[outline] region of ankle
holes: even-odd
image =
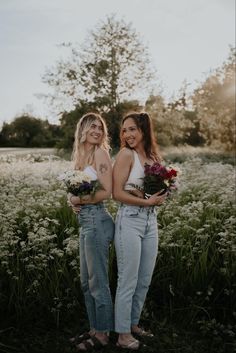
[[[120,342],[126,341],[126,342],[134,339],[134,338],[131,333],[121,333],[123,334],[119,334],[118,341],[122,341]]]
[[[131,332],[136,332],[140,330],[140,327],[137,325],[132,325],[131,328]]]
[[[109,337],[107,333],[108,332],[100,332],[96,331],[95,333],[95,337],[96,337],[101,340],[105,342],[106,340],[106,343],[109,339]]]

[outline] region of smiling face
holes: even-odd
[[[128,144],[130,148],[135,149],[139,144],[143,143],[143,135],[141,131],[137,126],[135,122],[132,118],[127,118],[124,122],[122,128],[122,139]]]
[[[94,120],[91,124],[89,130],[87,131],[86,138],[86,143],[94,145],[100,144],[102,141],[102,140],[104,133],[103,125],[102,125],[101,121],[97,120]]]

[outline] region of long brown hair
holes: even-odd
[[[161,161],[162,159],[158,151],[158,147],[154,136],[153,128],[151,119],[148,113],[144,112],[138,113],[134,112],[130,112],[132,113],[129,113],[125,116],[124,116],[121,127],[128,118],[129,118],[133,119],[137,127],[141,132],[143,136],[143,140],[144,148],[146,155],[149,159],[153,159],[155,161]],[[124,140],[123,135],[122,128],[120,132],[121,148],[124,147],[130,148],[129,144]]]
[[[74,160],[75,169],[80,169],[80,170],[84,169],[88,165],[92,165],[94,161],[94,156],[95,150],[99,147],[101,147],[108,151],[110,149],[107,129],[106,124],[102,117],[97,113],[90,112],[81,117],[81,118],[77,124],[73,148],[72,157],[73,162]],[[92,124],[96,120],[100,121],[102,125],[103,131],[103,136],[100,144],[93,147],[86,157],[85,152],[84,144],[86,141],[87,132],[88,132]]]

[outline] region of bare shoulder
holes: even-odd
[[[116,157],[116,160],[125,160],[129,162],[132,162],[133,158],[133,151],[130,149],[125,147],[123,148],[119,151],[119,152]]]
[[[95,160],[97,159],[102,160],[100,159],[110,160],[110,156],[107,150],[104,149],[100,147],[96,149],[95,154]]]

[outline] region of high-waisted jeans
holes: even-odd
[[[114,223],[110,214],[105,209],[103,203],[92,205],[83,205],[78,216],[80,227],[80,277],[82,290],[84,294],[85,302],[90,325],[90,329],[94,329],[101,332],[109,331],[114,329],[114,322],[113,307],[109,285],[108,270],[108,264],[109,248],[114,236]]]
[[[117,258],[118,270],[118,284],[116,293],[115,308],[115,331],[119,333],[130,333],[132,325],[138,325],[141,313],[151,280],[156,260],[158,246],[157,215],[154,207],[146,207],[122,205],[119,209],[116,217],[115,240],[115,246]]]

